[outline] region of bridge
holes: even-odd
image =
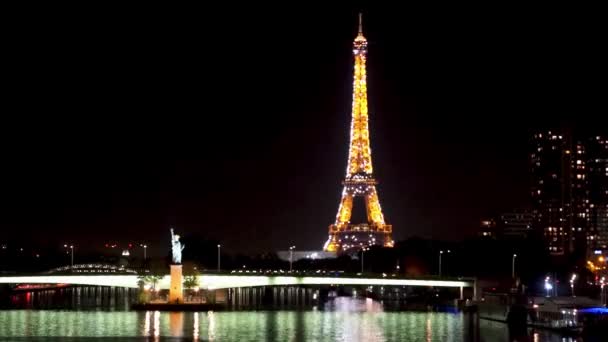
[[[425,279],[419,278],[413,279],[381,276],[377,277],[367,276],[334,276],[294,275],[252,275],[230,274],[210,274],[202,273],[197,275],[200,289],[211,290],[231,288],[274,286],[321,285],[403,286],[434,287],[461,288],[476,286],[473,279],[441,279],[431,278]],[[134,274],[93,274],[67,275],[55,274],[45,275],[28,275],[0,276],[0,283],[9,284],[60,284],[138,288],[139,276]],[[164,275],[158,282],[156,287],[161,289],[170,289],[170,275]]]

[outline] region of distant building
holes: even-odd
[[[587,162],[589,155],[584,141],[578,140],[573,143],[573,148],[570,166],[570,178],[568,186],[570,193],[570,208],[568,224],[571,232],[571,253],[575,253],[582,258],[588,253],[587,248],[587,241],[590,237],[589,232],[590,225],[589,210],[589,186],[587,174],[588,169]]]
[[[483,238],[495,238],[497,237],[496,224],[495,220],[491,219],[482,219],[480,222],[480,229],[478,235]]]
[[[503,239],[523,239],[527,238],[532,230],[532,227],[534,223],[534,215],[532,211],[527,209],[518,209],[495,216],[497,218],[486,218],[481,220],[479,229],[478,236],[482,238]]]
[[[572,150],[570,136],[561,132],[547,131],[534,134],[530,156],[532,181],[531,188],[532,205],[534,217],[534,228],[541,231],[547,242],[549,252],[555,255],[562,255],[572,250],[572,228],[569,223],[571,216],[571,176]]]
[[[286,251],[278,251],[277,254],[278,258],[284,261],[290,261],[291,256],[293,262],[303,259],[315,260],[319,259],[336,258],[337,254],[336,252],[316,251],[299,251],[295,250],[292,252],[288,250]]]
[[[524,239],[528,237],[531,231],[534,220],[534,215],[531,210],[525,209],[519,209],[511,212],[501,214],[498,224],[500,233],[503,237],[508,238]]]
[[[606,137],[598,136],[590,137],[574,137],[569,131],[548,130],[534,134],[530,152],[532,213],[533,217],[532,227],[544,236],[550,253],[554,255],[575,255],[579,257],[592,254],[595,249],[607,250],[608,244],[608,142]]]
[[[589,248],[593,253],[597,250],[601,250],[603,254],[608,254],[608,136],[596,136],[588,139],[587,144],[587,171],[586,176],[589,185],[588,192],[589,205],[585,214],[588,219],[589,225]]]

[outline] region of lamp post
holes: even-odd
[[[512,278],[515,279],[515,262],[517,255],[518,254],[513,254],[512,259]]]
[[[600,280],[600,302],[602,306],[605,306],[605,297],[604,293],[605,281],[605,277],[602,277]]]
[[[605,277],[602,277],[600,280],[600,290],[601,290],[600,294],[601,304],[602,306],[606,306],[606,297],[604,292],[605,282]]]
[[[290,253],[290,272],[292,271],[293,257],[293,250],[294,250],[296,246],[291,246],[289,247]]]
[[[144,254],[144,260],[148,259],[147,258],[147,244],[141,244],[139,245],[143,248]]]
[[[220,272],[221,266],[221,244],[218,244],[217,247],[217,271]]]
[[[570,280],[571,293],[572,297],[575,297],[574,286],[574,282],[577,276],[576,274],[573,274]]]
[[[70,244],[69,246],[71,253],[70,252],[71,256],[71,265],[73,268],[74,262],[74,248],[73,244]],[[66,244],[64,244],[64,248],[68,248],[68,245]]]
[[[545,279],[544,285],[546,292],[547,292],[546,297],[550,297],[550,292],[553,288],[552,284],[550,282],[550,278],[548,275]]]
[[[364,252],[368,250],[368,248],[362,248],[361,253],[361,273],[365,272],[364,271]]]
[[[440,250],[439,257],[439,275],[441,278],[442,274],[442,256],[444,253],[444,251],[442,250]],[[452,251],[448,250],[447,249],[446,253],[450,253]]]

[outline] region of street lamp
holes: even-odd
[[[518,254],[513,254],[512,259],[512,278],[515,279],[515,262],[517,255]]]
[[[219,243],[217,246],[217,271],[220,272],[221,266],[221,253],[220,255],[221,246]]]
[[[144,252],[144,260],[148,259],[147,258],[147,244],[141,244],[139,245],[143,248]]]
[[[294,250],[296,246],[291,246],[290,248],[289,246],[290,254],[290,272],[292,271],[293,255],[293,250]]]
[[[442,274],[442,256],[444,253],[444,251],[442,250],[440,250],[439,257],[439,275],[441,278]],[[447,249],[446,253],[450,253],[452,251],[448,250]]]
[[[577,276],[576,274],[573,274],[570,280],[570,284],[572,297],[575,297],[574,286],[574,282]]]
[[[74,262],[74,247],[71,243],[71,245],[69,245],[69,247],[71,251],[71,265],[73,268]],[[64,248],[68,248],[68,245],[66,244],[64,244]]]
[[[552,284],[550,282],[550,278],[548,275],[545,279],[545,283],[544,286],[546,290],[547,294],[545,295],[548,297],[550,297],[550,292],[553,288]]]
[[[361,253],[361,273],[365,272],[364,271],[364,252],[370,249],[368,248],[362,248]]]
[[[606,302],[605,299],[604,289],[605,285],[605,277],[603,276],[600,280],[600,302],[602,306],[603,306],[607,305],[604,303]]]
[[[606,297],[604,292],[605,282],[605,277],[602,277],[600,280],[600,285],[601,293],[600,291],[601,304],[602,306],[606,306]]]

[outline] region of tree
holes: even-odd
[[[140,294],[142,294],[143,299],[143,295],[147,292],[146,286],[147,288],[148,286],[151,291],[155,291],[156,290],[156,286],[158,282],[164,277],[160,275],[152,275],[146,274],[148,275],[139,275],[138,277],[138,281],[137,283],[140,289]]]
[[[183,285],[185,289],[190,290],[194,288],[199,286],[198,276],[192,275],[190,276],[185,276],[184,278]]]

